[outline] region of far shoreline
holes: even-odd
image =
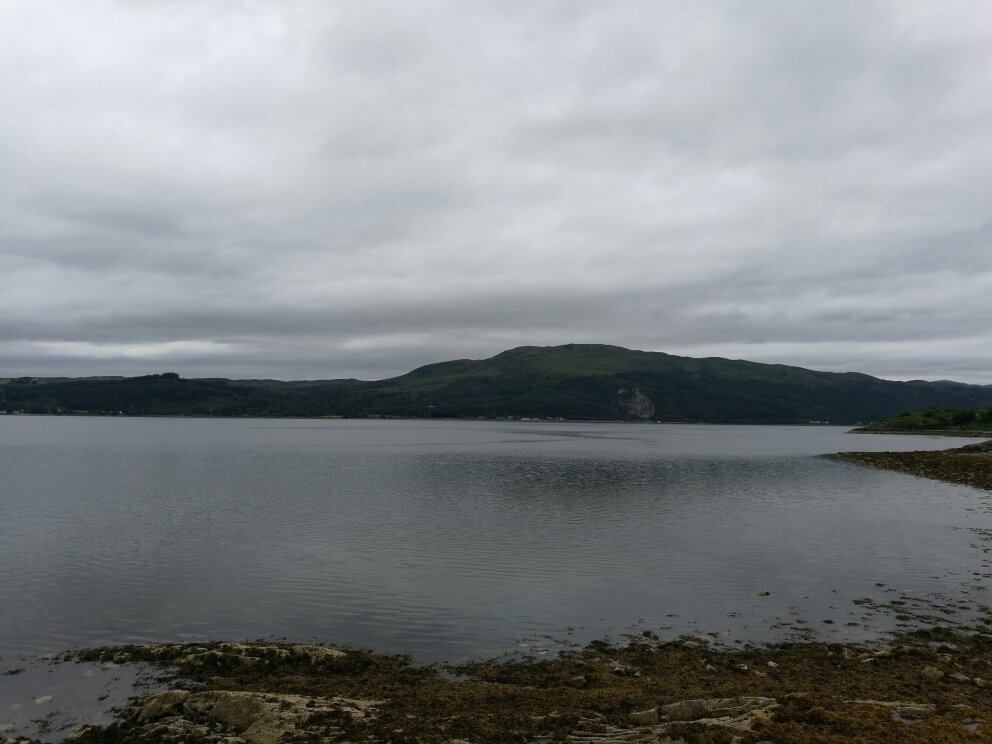
[[[895,429],[890,430],[882,429],[874,429],[867,427],[857,427],[847,432],[854,434],[877,434],[910,435],[937,436],[984,438],[992,438],[992,432],[987,431],[969,430],[947,430],[935,429],[929,430]]]
[[[639,419],[596,419],[517,417],[427,417],[382,415],[354,416],[325,415],[319,416],[279,416],[247,415],[233,416],[190,414],[110,414],[69,412],[55,413],[0,412],[0,420],[6,417],[17,418],[85,418],[108,419],[170,419],[193,420],[287,420],[310,421],[418,421],[499,423],[552,424],[615,424],[689,426],[753,426],[821,428],[842,428],[851,426],[851,422],[772,422],[750,421],[679,421]],[[943,432],[918,432],[906,431],[901,433],[909,434],[920,433],[924,435],[947,433]],[[846,433],[862,433],[855,428]],[[992,437],[992,433],[985,435]]]

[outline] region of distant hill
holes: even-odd
[[[581,420],[647,420],[732,423],[862,423],[910,409],[930,407],[976,408],[992,406],[992,387],[950,382],[892,382],[863,374],[819,372],[797,367],[713,358],[701,359],[630,350],[615,346],[571,344],[553,347],[519,347],[484,360],[456,360],[427,365],[399,377],[378,381],[339,380],[288,382],[270,380],[184,379],[173,373],[130,378],[13,378],[0,385],[0,410],[45,413],[123,414],[127,415],[415,417],[558,418]]]

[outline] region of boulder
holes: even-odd
[[[657,708],[652,708],[640,711],[632,712],[629,717],[632,722],[639,725],[652,725],[657,724],[659,720]]]
[[[175,714],[190,695],[188,691],[175,690],[159,693],[146,699],[136,717],[137,722],[144,723],[155,719],[167,714]]]
[[[932,666],[925,666],[921,672],[921,676],[926,680],[932,682],[939,682],[945,675],[944,671]]]

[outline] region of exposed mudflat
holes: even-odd
[[[874,467],[898,471],[921,477],[929,478],[992,490],[992,440],[963,447],[940,451],[893,452],[839,452],[837,457],[844,460]]]
[[[111,725],[83,728],[74,738],[82,744],[204,741],[231,744],[274,744],[278,742],[666,742],[905,742],[974,742],[992,738],[992,640],[982,625],[963,632],[944,629],[920,630],[896,638],[884,646],[797,643],[733,649],[720,647],[708,636],[662,641],[649,632],[620,647],[598,642],[552,659],[500,659],[460,666],[415,667],[408,657],[278,643],[182,645],[107,648],[74,655],[74,660],[151,664],[171,673],[170,690],[136,700]]]

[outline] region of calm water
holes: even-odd
[[[983,492],[850,465],[816,456],[846,449],[938,449],[956,445],[957,439],[844,435],[844,428],[390,421],[216,420],[6,417],[0,423],[0,655],[44,653],[81,645],[180,639],[241,639],[278,635],[410,652],[423,659],[451,659],[541,645],[543,636],[579,640],[649,628],[667,637],[682,632],[721,632],[731,639],[767,639],[804,625],[824,638],[857,638],[876,633],[885,620],[865,620],[854,598],[939,595],[954,600],[980,600],[986,562],[974,530],[992,528],[992,511]]]

